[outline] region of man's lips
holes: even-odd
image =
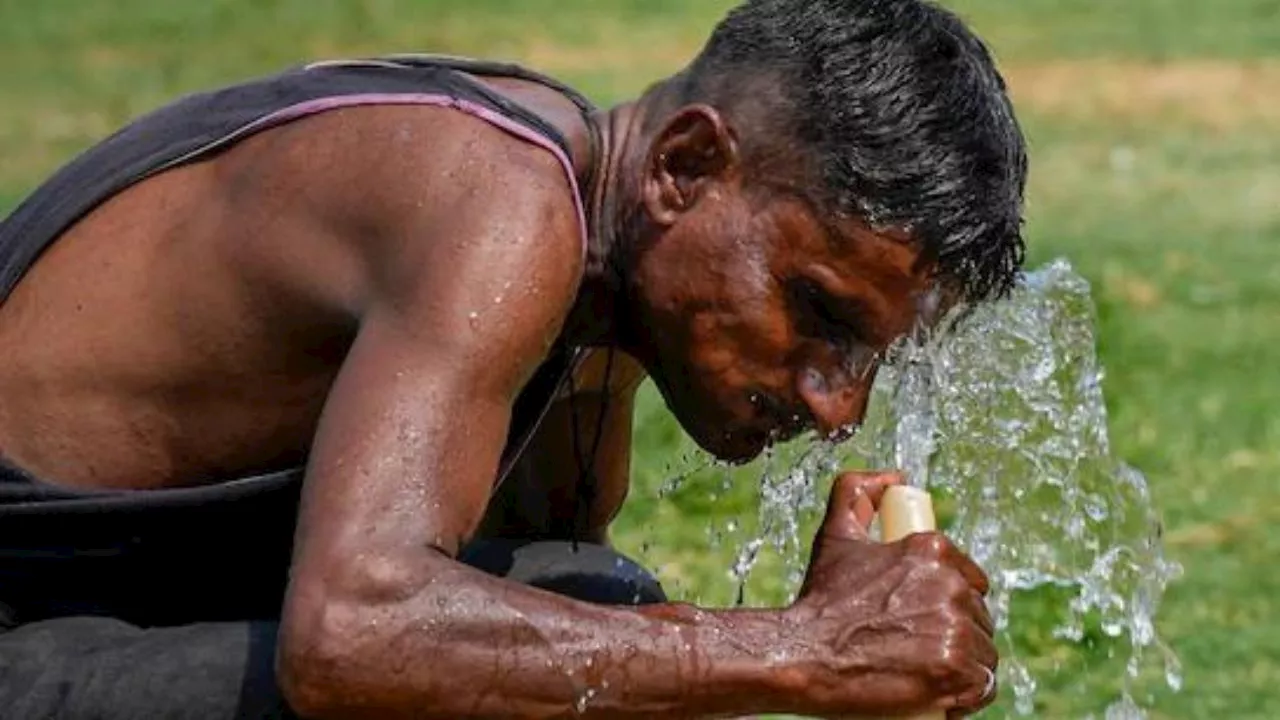
[[[760,420],[758,431],[765,441],[784,442],[792,439],[815,426],[815,419],[807,407],[790,407],[778,400],[766,395],[757,395],[754,403],[758,409]]]
[[[795,413],[779,422],[775,427],[773,436],[777,442],[784,442],[793,439],[814,426],[812,418],[807,412],[803,414]]]

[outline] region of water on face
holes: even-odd
[[[987,571],[993,584],[988,603],[997,622],[1002,699],[986,716],[1064,716],[1061,709],[1037,705],[1037,690],[1048,685],[1068,693],[1083,670],[1115,664],[1117,682],[1080,686],[1076,692],[1107,696],[1098,709],[1110,720],[1142,719],[1158,686],[1181,688],[1176,657],[1159,639],[1154,620],[1166,585],[1180,570],[1163,556],[1159,524],[1145,476],[1112,454],[1094,332],[1094,314],[1089,285],[1062,260],[1026,274],[1010,299],[976,308],[962,321],[924,341],[900,346],[880,375],[867,421],[855,440],[838,448],[819,442],[793,442],[740,469],[719,468],[704,462],[665,485],[665,501],[732,497],[731,489],[753,481],[759,492],[748,502],[711,502],[708,556],[730,566],[708,578],[672,583],[658,570],[671,595],[708,605],[790,603],[802,579],[810,541],[823,513],[832,475],[841,467],[902,468],[910,483],[930,489],[938,508],[940,527]],[[655,527],[644,552],[661,543],[661,532]]]

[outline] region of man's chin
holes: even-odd
[[[740,433],[726,433],[722,431],[709,433],[690,433],[695,442],[705,451],[715,456],[717,460],[733,465],[740,465],[748,463],[760,456],[769,444],[767,434],[750,432]]]
[[[683,430],[691,437],[700,448],[722,462],[737,465],[748,463],[758,457],[770,443],[770,432],[716,421],[705,414],[690,411],[703,403],[690,400],[690,395],[676,395],[660,378],[654,377],[655,384]]]

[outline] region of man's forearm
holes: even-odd
[[[798,655],[783,613],[770,611],[706,611],[680,604],[619,608],[587,604],[491,577],[441,557],[433,560],[431,574],[409,595],[378,604],[331,601],[315,621],[321,628],[285,623],[281,673],[289,698],[301,712],[323,718],[404,716],[449,718],[668,717],[732,717],[750,713],[797,711],[789,689],[800,684]]]

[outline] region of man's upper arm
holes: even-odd
[[[452,554],[476,526],[485,509],[507,433],[512,402],[554,341],[577,290],[582,251],[578,225],[564,175],[549,155],[525,146],[512,147],[505,135],[490,157],[470,158],[473,171],[450,176],[463,186],[405,188],[402,183],[397,192],[418,192],[432,198],[420,212],[405,213],[368,251],[369,291],[355,342],[331,390],[312,449],[300,515],[292,585],[360,594],[392,589],[403,579],[396,574],[431,546]]]

